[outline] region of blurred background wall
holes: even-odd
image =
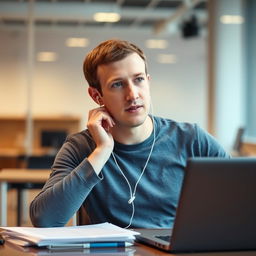
[[[86,53],[102,41],[111,38],[119,38],[131,41],[143,48],[148,58],[149,72],[152,78],[151,87],[155,113],[183,121],[199,122],[202,126],[206,127],[206,111],[207,107],[205,97],[207,90],[206,71],[207,67],[206,58],[206,43],[204,37],[188,40],[184,40],[178,36],[170,37],[163,37],[168,43],[168,47],[163,50],[146,48],[146,40],[154,38],[152,32],[147,30],[113,29],[97,28],[99,29],[65,28],[52,27],[54,28],[37,28],[35,34],[35,52],[55,52],[57,56],[55,62],[35,62],[35,68],[32,97],[32,106],[33,114],[79,114],[86,119],[88,109],[94,106],[91,99],[87,96],[87,83],[84,78],[82,68],[83,61]],[[27,38],[26,27],[1,31],[1,54],[0,67],[3,73],[1,77],[1,100],[1,114],[26,114],[27,56],[26,44]],[[89,42],[87,47],[71,48],[65,45],[66,40],[71,37],[87,37]],[[177,59],[173,64],[158,63],[157,59],[159,55],[164,53],[175,55]]]
[[[238,127],[249,126],[247,136],[251,142],[256,136],[256,125],[252,118],[255,107],[251,94],[254,82],[253,71],[248,73],[249,59],[255,50],[253,45],[248,55],[246,44],[253,39],[252,27],[248,28],[247,18],[255,15],[247,12],[255,5],[252,1],[235,0],[197,1],[148,0],[132,1],[125,0],[99,1],[18,1],[0,1],[0,74],[0,115],[48,116],[53,115],[66,116],[75,115],[81,118],[80,129],[86,129],[87,111],[97,105],[87,96],[88,85],[83,76],[82,65],[86,53],[103,40],[114,38],[119,38],[131,41],[144,49],[147,56],[151,78],[151,88],[154,110],[154,114],[181,121],[194,122],[214,135],[227,150],[231,150]],[[95,12],[111,10],[120,14],[119,22],[98,22],[93,19]],[[80,39],[80,47],[68,47],[71,38]],[[42,53],[49,53],[52,61],[43,59]]]

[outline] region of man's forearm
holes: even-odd
[[[68,221],[76,212],[81,206],[93,187],[100,181],[99,177],[96,175],[89,162],[85,160],[85,161],[74,170],[64,177],[63,176],[60,170],[55,170],[57,175],[53,175],[47,182],[43,189],[40,193],[32,202],[30,206],[30,215],[32,223],[35,226],[41,227],[60,226],[64,226]]]

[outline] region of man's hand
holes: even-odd
[[[114,141],[110,130],[115,124],[113,119],[104,107],[98,107],[100,108],[93,109],[89,112],[89,116],[87,125],[88,129],[94,140],[96,144],[96,148],[88,158],[88,160],[94,168],[95,172],[98,174],[110,156],[114,146]]]
[[[89,111],[89,117],[87,125],[88,129],[90,132],[98,148],[99,147],[106,147],[110,148],[111,152],[113,150],[113,146],[114,144],[112,135],[110,132],[110,128],[112,128],[115,124],[112,118],[105,108],[106,107],[100,107]]]

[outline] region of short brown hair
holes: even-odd
[[[84,61],[83,68],[84,74],[89,86],[96,88],[101,94],[101,86],[98,79],[97,74],[97,69],[99,65],[106,64],[124,59],[124,58],[133,53],[137,53],[145,62],[145,71],[147,74],[147,68],[146,57],[144,53],[140,48],[133,44],[129,42],[124,40],[112,39],[113,40],[108,40],[101,43],[95,48],[90,52],[89,52]]]

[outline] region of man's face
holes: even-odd
[[[143,124],[149,112],[150,104],[149,77],[145,72],[145,64],[142,58],[137,53],[132,53],[122,60],[108,64],[99,66],[97,72],[102,90],[102,99],[106,108],[115,121],[116,125],[128,127],[135,127]]]

